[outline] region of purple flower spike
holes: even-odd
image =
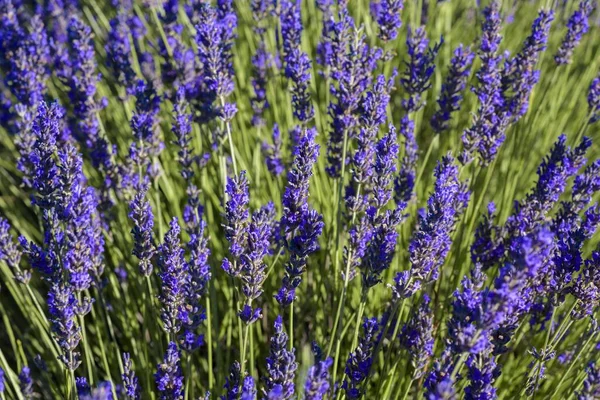
[[[591,116],[589,123],[594,123],[600,120],[600,75],[592,81],[592,82],[589,88],[587,99],[588,102],[589,112]]]
[[[0,370],[0,394],[3,394],[5,390],[5,374],[3,369],[1,367]]]
[[[411,362],[414,368],[414,378],[419,379],[425,371],[424,370],[433,354],[433,346],[434,342],[433,333],[433,314],[429,306],[430,300],[429,296],[425,294],[418,309],[412,316],[408,323],[404,325],[400,334],[400,340],[402,344],[408,351],[411,357]]]
[[[388,285],[391,289],[395,300],[400,300],[404,299],[409,298],[420,289],[420,281],[413,278],[410,271],[403,271],[397,273],[394,279],[394,285]]]
[[[455,386],[455,382],[452,376],[453,364],[449,353],[446,352],[442,354],[442,358],[435,361],[431,370],[425,379],[424,386],[426,390],[425,397],[428,400],[452,400],[456,399]]]
[[[379,30],[378,34],[379,38],[385,42],[396,39],[398,35],[398,30],[402,25],[402,20],[400,19],[400,15],[404,6],[404,0],[384,0],[380,1],[371,1],[371,13],[376,20],[379,26]]]
[[[375,210],[370,209],[365,217],[370,228],[369,234],[365,238],[366,240],[357,246],[359,250],[357,256],[362,254],[362,261],[359,267],[361,269],[363,286],[363,295],[365,295],[368,289],[378,284],[381,280],[381,274],[388,269],[395,253],[398,234],[397,229],[398,225],[404,220],[405,216],[403,213],[407,203],[403,203],[393,210],[387,210],[381,215],[375,215]]]
[[[370,9],[373,17],[378,22],[379,28],[378,37],[385,42],[394,40],[397,36],[397,32],[402,25],[400,17],[404,4],[404,0],[382,0],[380,1],[371,1]]]
[[[247,324],[250,324],[255,322],[261,318],[262,318],[262,309],[260,308],[253,309],[252,307],[246,304],[243,307],[238,313],[238,315],[243,322]]]
[[[169,231],[165,234],[164,241],[158,248],[158,262],[160,269],[159,275],[162,281],[162,291],[160,298],[162,304],[161,317],[163,321],[165,330],[170,333],[178,333],[181,328],[185,313],[186,290],[189,284],[189,267],[184,258],[184,251],[180,244],[180,228],[177,218],[173,218],[171,222]]]
[[[281,316],[278,316],[275,321],[274,326],[275,331],[271,338],[270,345],[270,352],[267,358],[267,368],[268,374],[265,378],[265,384],[268,394],[277,387],[281,388],[281,393],[278,399],[286,400],[293,397],[295,388],[294,384],[295,374],[297,367],[294,353],[294,349],[290,350],[287,349],[288,337],[283,328],[283,322]]]
[[[580,0],[579,7],[571,16],[567,24],[567,31],[561,45],[554,58],[556,63],[560,65],[570,64],[572,61],[573,51],[589,28],[588,19],[594,8],[594,4],[589,0]]]
[[[301,45],[301,37],[303,28],[301,18],[301,0],[283,0],[281,3],[281,10],[280,19],[283,42],[283,57],[286,62],[290,54],[294,49],[298,49]]]
[[[581,319],[587,316],[591,316],[600,303],[600,290],[597,283],[600,279],[600,248],[597,248],[585,262],[582,270],[574,284],[571,290],[573,295],[578,301],[577,306],[572,315],[577,319]]]
[[[27,270],[22,270],[19,266],[22,257],[22,253],[13,237],[9,232],[11,228],[7,220],[0,217],[0,261],[4,261],[11,269],[17,281],[23,284],[28,284],[31,278],[31,272]]]
[[[233,118],[235,104],[225,103],[225,99],[233,92],[235,86],[234,81],[234,73],[232,61],[233,56],[232,52],[233,42],[235,38],[235,29],[237,25],[237,17],[230,7],[215,8],[202,2],[201,10],[196,26],[196,42],[202,67],[202,87],[193,91],[195,105],[198,114],[195,118],[201,122],[207,122],[217,117],[227,120]],[[218,98],[222,104],[216,105],[215,102]]]
[[[402,104],[408,113],[417,111],[423,107],[425,103],[421,96],[425,91],[431,87],[431,77],[435,70],[435,66],[434,62],[438,52],[444,41],[442,36],[439,43],[430,48],[426,33],[425,27],[420,27],[414,30],[409,27],[406,44],[408,49],[409,59],[406,63],[406,70],[400,79],[400,82],[410,98],[402,100]]]
[[[246,305],[240,314],[244,322],[250,323],[260,318],[260,309],[253,310],[249,305],[263,293],[263,283],[266,278],[266,265],[263,260],[268,253],[271,244],[273,227],[273,222],[275,218],[275,209],[273,203],[269,203],[259,210],[253,213],[248,229],[247,246],[247,250],[241,259],[242,265],[239,277],[242,282],[242,292],[246,298]]]
[[[97,113],[106,106],[106,99],[96,100],[97,85],[99,78],[96,68],[95,53],[93,45],[93,36],[91,28],[83,23],[79,18],[73,16],[67,28],[69,43],[68,59],[66,56],[58,62],[60,67],[58,74],[69,88],[69,97],[73,106],[74,120],[74,133],[77,140],[91,150],[92,158],[95,166],[102,166],[107,174],[112,174],[114,168],[111,158],[111,147],[100,135]]]
[[[33,382],[30,369],[28,366],[23,366],[20,373],[18,377],[19,381],[19,386],[22,396],[27,400],[33,399],[34,394],[33,387]]]
[[[249,202],[248,183],[245,171],[241,171],[239,177],[227,179],[226,192],[228,199],[225,206],[225,236],[230,244],[230,252],[235,259],[239,259],[245,250],[248,231],[248,219],[249,215],[248,206]],[[233,269],[230,274],[235,277],[239,272]],[[237,268],[241,267],[238,264]]]
[[[474,55],[470,48],[464,48],[462,44],[456,48],[449,69],[449,73],[445,81],[442,85],[440,97],[438,99],[439,108],[430,121],[432,128],[438,133],[448,130],[450,125],[451,114],[460,109],[464,90],[470,73]]]
[[[156,158],[164,148],[164,144],[161,140],[158,125],[158,114],[160,110],[161,97],[157,94],[156,89],[152,83],[148,83],[139,79],[135,87],[136,109],[130,123],[135,141],[132,142],[130,149],[130,157],[136,168],[132,171],[136,173],[140,172],[141,176],[137,176],[131,181],[135,184],[140,183],[139,179],[143,180],[147,173],[152,178],[156,176],[158,172],[153,164],[153,158]]]
[[[587,375],[584,381],[582,390],[576,392],[578,400],[592,400],[600,395],[600,368],[594,362],[590,362],[587,367],[585,371]]]
[[[401,121],[400,133],[404,139],[404,155],[402,159],[398,175],[394,181],[394,194],[396,203],[399,204],[403,202],[408,203],[413,199],[415,182],[417,169],[418,155],[418,146],[414,134],[414,122],[406,116]]]
[[[509,121],[510,114],[504,111],[504,100],[502,96],[500,65],[502,57],[497,54],[502,38],[500,34],[501,29],[500,2],[493,0],[491,4],[483,10],[484,17],[482,37],[478,54],[481,60],[481,66],[477,74],[478,85],[472,90],[477,94],[480,104],[471,126],[464,131],[462,138],[464,149],[459,158],[460,162],[464,164],[471,162],[475,153],[479,153],[481,163],[486,166],[493,161],[500,146],[504,141],[505,137],[504,131]]]
[[[318,238],[321,234],[323,227],[323,217],[315,211],[310,209],[308,202],[310,177],[312,176],[312,168],[318,157],[319,146],[315,142],[316,129],[309,129],[304,132],[295,149],[294,162],[288,174],[288,182],[282,199],[283,213],[280,224],[285,245],[290,255],[290,259],[286,265],[286,274],[283,280],[283,286],[275,297],[281,305],[288,305],[292,303],[295,297],[295,290],[301,282],[301,275],[305,272],[308,256],[318,249]]]
[[[231,366],[229,375],[226,379],[226,382],[223,389],[226,389],[226,394],[220,397],[221,400],[238,400],[241,394],[242,389],[241,374],[241,369],[239,361],[235,361]]]
[[[484,271],[492,267],[501,259],[504,254],[504,247],[500,229],[493,223],[496,216],[495,211],[495,205],[492,201],[488,206],[488,214],[483,216],[483,220],[476,229],[475,234],[475,239],[470,249],[472,262],[476,265],[480,265]]]
[[[375,146],[375,157],[373,181],[373,192],[374,206],[378,209],[383,209],[392,197],[392,186],[393,178],[396,172],[396,161],[398,157],[399,146],[396,141],[396,131],[393,125],[390,125],[388,134],[381,139]]]
[[[154,376],[159,394],[159,400],[181,400],[184,396],[184,377],[181,369],[180,360],[180,355],[176,345],[174,342],[169,342],[167,350],[164,356],[163,362],[157,365],[157,371]]]
[[[254,378],[251,376],[246,376],[244,379],[242,386],[242,392],[240,396],[240,400],[256,400],[257,391],[255,385]]]
[[[305,123],[312,119],[314,115],[314,108],[310,98],[309,87],[311,76],[311,62],[309,56],[298,48],[295,48],[289,53],[286,61],[285,74],[292,84],[292,102],[293,114],[300,122]]]
[[[363,334],[359,339],[357,347],[349,356],[346,363],[345,372],[346,376],[341,387],[345,390],[346,394],[349,399],[359,399],[364,395],[365,391],[363,383],[368,376],[373,362],[373,352],[378,336],[379,326],[376,318],[365,318],[363,325]]]
[[[267,51],[264,40],[262,38],[251,61],[253,66],[254,72],[252,79],[252,86],[254,91],[254,95],[251,99],[251,103],[253,111],[252,126],[259,127],[265,126],[264,113],[270,107],[267,97],[267,86],[269,75],[269,71],[273,66],[274,61],[271,54]]]
[[[133,365],[129,353],[123,353],[123,363],[124,371],[122,375],[122,378],[125,395],[126,395],[128,400],[137,400],[141,399],[141,389],[138,382],[138,379],[133,370]]]
[[[52,285],[48,294],[48,306],[52,330],[59,345],[63,352],[59,358],[64,364],[67,369],[73,371],[81,364],[80,353],[76,349],[81,339],[81,331],[76,321],[76,315],[78,303],[71,287],[56,283]]]
[[[496,398],[496,389],[493,385],[498,373],[497,365],[495,361],[495,357],[486,355],[480,356],[476,356],[470,355],[467,359],[466,364],[468,369],[467,376],[470,385],[465,388],[465,400],[492,400]]]
[[[177,90],[175,98],[174,110],[174,121],[172,130],[176,138],[176,144],[179,148],[178,155],[178,159],[181,169],[181,175],[189,185],[194,175],[193,165],[199,160],[193,155],[193,147],[191,146],[192,136],[191,114],[186,112],[187,105],[187,101],[185,97],[185,89],[181,85]]]
[[[437,280],[440,268],[443,264],[452,244],[451,234],[458,219],[468,204],[469,196],[466,186],[459,180],[457,167],[451,155],[446,155],[438,164],[434,173],[436,180],[433,191],[427,203],[427,209],[424,213],[419,215],[418,227],[409,244],[409,250],[412,274],[426,283]]]
[[[285,168],[282,159],[281,150],[282,152],[282,143],[280,130],[278,124],[274,124],[272,137],[273,139],[273,145],[268,144],[267,142],[263,142],[262,147],[262,151],[265,158],[267,167],[270,173],[276,176],[280,175],[284,172]]]
[[[129,216],[135,225],[131,231],[133,236],[134,244],[134,248],[132,252],[139,260],[139,264],[140,272],[145,276],[150,276],[153,270],[152,259],[156,251],[153,236],[154,218],[150,203],[146,198],[148,185],[142,185],[136,193],[134,198],[130,204],[130,211]]]
[[[18,102],[25,106],[30,112],[34,112],[46,91],[46,81],[48,77],[48,69],[50,62],[50,47],[45,27],[41,17],[37,15],[30,18],[30,33],[23,32],[20,27],[10,25],[18,21],[9,22],[6,18],[1,19],[4,26],[1,33],[3,44],[0,44],[0,50],[2,54],[0,58],[0,64],[6,63],[4,82],[6,86],[16,98]]]
[[[107,43],[105,47],[107,55],[107,60],[108,66],[112,69],[113,75],[119,84],[123,86],[128,94],[131,93],[135,85],[136,75],[133,69],[131,44],[129,38],[131,32],[130,25],[130,19],[125,12],[120,12],[115,18],[110,21],[111,28],[108,34]]]
[[[540,71],[535,69],[536,64],[541,54],[546,48],[551,23],[554,19],[554,15],[553,11],[540,10],[538,16],[532,25],[531,34],[526,39],[520,52],[513,58],[505,62],[504,69],[502,75],[502,93],[505,103],[505,109],[511,116],[514,122],[518,120],[527,112],[529,104],[529,98],[534,86],[539,81]]]
[[[538,181],[534,189],[523,202],[517,202],[515,213],[508,218],[506,225],[509,237],[519,237],[530,233],[544,220],[546,215],[553,207],[559,199],[566,187],[568,179],[576,174],[579,169],[585,164],[585,153],[591,145],[591,140],[585,137],[577,148],[566,147],[566,135],[561,135],[550,152],[537,169]]]
[[[330,86],[331,100],[328,110],[331,120],[331,126],[327,146],[327,172],[331,177],[339,178],[342,168],[344,149],[355,135],[359,122],[364,122],[366,134],[370,141],[376,136],[377,126],[385,121],[385,109],[389,100],[389,88],[393,83],[387,83],[385,77],[380,74],[372,90],[367,91],[372,82],[377,63],[382,56],[382,51],[377,48],[372,48],[367,44],[365,35],[355,28],[355,23],[344,7],[340,13],[339,22],[333,23],[327,39],[333,54],[329,66],[331,73],[332,82]]]
[[[331,387],[329,369],[333,363],[333,358],[328,358],[323,361],[317,361],[317,363],[308,370],[307,376],[304,388],[305,390],[305,396],[306,400],[322,400],[328,393]]]

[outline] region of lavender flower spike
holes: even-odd
[[[346,394],[349,399],[360,399],[364,394],[365,389],[362,384],[368,376],[373,362],[373,352],[378,335],[379,328],[377,318],[365,319],[363,326],[363,336],[359,338],[357,348],[350,354],[346,364],[345,371],[346,377],[343,382],[342,388],[345,390]]]
[[[240,258],[245,251],[248,232],[248,221],[249,214],[248,207],[249,201],[248,186],[248,182],[245,171],[242,171],[238,177],[227,179],[226,192],[228,199],[225,205],[225,212],[224,217],[226,222],[224,227],[225,231],[225,236],[230,244],[230,254],[234,257],[234,261]],[[226,269],[227,273],[232,276],[237,276],[239,272],[237,265],[236,269],[230,270]]]
[[[239,361],[235,361],[231,366],[229,375],[226,379],[226,382],[223,388],[227,390],[224,396],[220,396],[220,400],[238,400],[241,394],[242,389],[241,374],[241,369]]]
[[[290,54],[294,49],[298,49],[301,44],[302,27],[301,14],[301,4],[300,0],[283,0],[281,3],[281,11],[280,15],[281,31],[283,42],[283,57],[286,62]]]
[[[398,31],[402,25],[400,15],[403,9],[404,4],[404,0],[383,0],[379,1],[371,1],[370,9],[373,17],[377,22],[379,26],[378,37],[385,42],[391,41],[396,39]]]
[[[154,217],[152,211],[150,203],[146,198],[146,194],[148,189],[148,185],[142,185],[138,190],[134,198],[130,204],[130,209],[129,218],[133,221],[134,226],[131,232],[133,236],[134,244],[134,248],[132,252],[139,260],[139,266],[141,273],[145,276],[150,276],[153,270],[152,259],[156,251],[153,238]]]
[[[18,247],[13,237],[9,231],[11,227],[7,220],[0,217],[0,261],[4,261],[10,267],[13,272],[15,279],[22,284],[28,284],[31,278],[31,272],[27,270],[22,270],[19,266],[22,255],[22,251]]]
[[[423,107],[425,103],[421,96],[423,92],[430,88],[431,84],[430,80],[435,70],[435,66],[434,62],[440,48],[444,41],[442,36],[439,43],[430,48],[428,47],[429,41],[426,36],[426,32],[425,27],[420,27],[414,30],[409,27],[407,39],[407,51],[410,57],[406,64],[406,69],[399,81],[409,96],[409,98],[402,101],[403,106],[408,113],[417,111]]]
[[[592,82],[589,88],[587,99],[588,103],[589,113],[591,117],[589,123],[594,123],[600,120],[600,75],[598,75]]]
[[[158,262],[160,269],[159,275],[162,281],[162,291],[160,298],[162,303],[161,318],[163,321],[165,330],[170,333],[177,333],[181,328],[188,285],[189,285],[189,277],[188,266],[184,258],[184,251],[180,244],[180,227],[177,218],[173,218],[170,224],[170,229],[165,235],[163,244],[160,245],[158,251],[159,255]]]
[[[378,209],[383,209],[392,197],[392,184],[393,178],[396,172],[396,164],[398,156],[399,147],[396,141],[396,131],[393,125],[390,125],[388,134],[378,141],[375,147],[375,157],[373,181],[373,196],[374,206]]]
[[[288,337],[283,328],[283,322],[281,316],[278,316],[275,321],[274,326],[275,331],[271,338],[269,358],[267,356],[267,370],[268,374],[265,378],[265,384],[267,393],[280,388],[282,394],[276,398],[284,400],[293,398],[295,388],[294,384],[295,374],[297,368],[297,364],[295,360],[294,349],[288,350],[287,345],[288,341]]]
[[[275,218],[275,209],[273,203],[270,202],[259,210],[253,213],[250,224],[248,228],[247,245],[247,250],[241,260],[242,264],[239,276],[242,282],[242,292],[246,299],[244,308],[239,314],[243,321],[250,324],[260,317],[261,308],[252,309],[251,304],[255,300],[263,293],[263,283],[266,278],[266,265],[263,260],[268,253],[270,247],[273,228],[273,222]]]
[[[577,400],[590,400],[597,399],[600,395],[600,367],[595,364],[597,363],[591,362],[586,368],[587,375],[584,381],[582,390],[577,392]]]
[[[415,182],[417,169],[418,155],[418,146],[414,134],[414,122],[406,116],[401,121],[400,133],[404,138],[404,155],[401,161],[400,169],[398,174],[394,181],[394,196],[397,204],[403,202],[407,203],[412,200],[413,196]]]
[[[63,352],[59,358],[69,370],[73,371],[81,364],[80,353],[76,349],[81,339],[81,335],[80,328],[76,321],[76,309],[78,306],[77,301],[71,287],[56,283],[51,286],[48,296],[48,307],[53,331],[56,339]]]
[[[451,235],[458,218],[467,206],[469,199],[469,193],[465,185],[458,178],[458,168],[450,154],[441,159],[434,172],[436,179],[434,190],[427,203],[427,210],[419,216],[417,229],[413,236],[409,245],[410,262],[413,275],[428,282],[437,280],[440,268],[443,264],[452,244]]]
[[[470,73],[474,55],[470,48],[466,48],[461,44],[456,49],[449,68],[449,73],[445,81],[442,85],[440,97],[438,99],[439,108],[431,119],[430,123],[436,134],[448,130],[452,112],[459,111],[462,100],[464,90]]]
[[[192,115],[186,112],[187,104],[184,87],[180,86],[177,90],[175,97],[174,112],[174,121],[172,130],[176,138],[176,144],[179,148],[178,155],[178,161],[180,165],[182,176],[189,185],[194,175],[193,167],[196,159],[193,155],[193,149],[191,145],[192,137],[191,133],[192,129],[191,123]]]
[[[419,307],[415,312],[407,324],[405,324],[400,334],[400,340],[402,344],[408,351],[411,357],[411,362],[414,368],[414,378],[419,379],[425,371],[425,368],[433,354],[433,346],[434,342],[433,333],[433,314],[429,306],[430,300],[429,296],[425,294]]]
[[[520,52],[510,60],[506,61],[502,75],[502,92],[505,102],[505,111],[509,113],[514,121],[520,119],[526,112],[528,108],[529,98],[534,86],[539,81],[540,71],[535,69],[536,64],[542,51],[546,49],[547,41],[551,23],[554,19],[554,15],[553,11],[540,10],[538,16],[532,25],[532,30],[530,35],[526,39]]]
[[[309,88],[311,76],[311,62],[309,56],[298,48],[292,50],[288,56],[285,68],[285,74],[292,84],[292,107],[294,116],[302,123],[306,123],[314,117],[314,109],[310,97]]]
[[[256,400],[256,395],[257,393],[255,385],[254,378],[251,376],[246,376],[244,379],[242,386],[242,392],[240,396],[240,400]]]
[[[333,358],[328,358],[323,361],[317,361],[317,363],[308,370],[307,376],[304,388],[305,390],[305,400],[323,400],[331,388],[329,369],[333,363]]]
[[[75,122],[75,137],[92,151],[92,157],[95,166],[101,166],[108,171],[113,167],[110,158],[111,150],[106,141],[100,135],[97,113],[106,106],[106,99],[96,100],[96,86],[99,80],[99,76],[96,71],[96,65],[92,29],[76,17],[72,17],[67,29],[70,46],[68,59],[62,59],[60,63],[62,68],[59,72],[59,77],[69,86],[69,96],[74,108]]]
[[[225,103],[225,99],[233,92],[235,86],[232,59],[233,40],[235,36],[234,30],[237,25],[237,18],[232,10],[222,12],[207,4],[200,14],[200,20],[196,27],[196,40],[199,58],[203,67],[203,87],[196,97],[200,121],[207,121],[219,116],[228,121],[235,113],[235,104]],[[223,103],[218,106],[213,103],[218,99]]]
[[[589,28],[588,19],[594,8],[593,3],[589,0],[580,0],[579,7],[571,16],[567,24],[567,31],[561,45],[554,58],[556,63],[559,65],[571,64],[572,60],[573,52],[575,48],[581,40],[583,35],[587,32]]]
[[[180,355],[176,345],[174,342],[169,342],[167,350],[165,354],[163,362],[157,365],[157,371],[154,376],[159,394],[159,400],[182,400],[184,397],[184,377],[181,369],[180,360]]]
[[[18,377],[19,379],[19,385],[21,394],[25,400],[32,400],[34,395],[33,386],[33,382],[30,369],[28,366],[23,366],[23,367]]]
[[[505,139],[504,131],[509,121],[510,114],[504,111],[504,101],[501,90],[501,80],[500,65],[502,57],[498,55],[499,48],[502,38],[500,34],[502,22],[500,14],[500,1],[494,0],[483,10],[484,18],[480,47],[478,53],[481,60],[481,66],[477,74],[478,85],[472,89],[476,93],[480,104],[471,126],[464,131],[462,138],[464,149],[459,158],[460,162],[464,164],[471,162],[475,152],[479,153],[482,164],[487,165],[494,159],[498,149]]]
[[[265,126],[264,113],[270,106],[270,105],[267,99],[267,86],[269,75],[269,69],[272,68],[273,61],[272,56],[268,51],[265,44],[264,39],[261,39],[255,53],[251,59],[254,71],[254,74],[251,81],[254,92],[254,95],[251,99],[251,103],[253,111],[252,125],[256,127],[261,127]]]
[[[285,245],[291,257],[286,265],[286,272],[281,289],[275,297],[280,304],[285,305],[291,304],[295,297],[295,290],[300,284],[302,275],[306,268],[308,256],[318,249],[318,240],[323,228],[323,218],[319,213],[309,208],[308,200],[309,192],[309,184],[313,166],[317,159],[319,147],[315,142],[316,129],[307,129],[295,148],[294,161],[292,167],[288,174],[288,182],[282,199],[283,211],[280,225]]]
[[[281,133],[278,124],[274,123],[272,136],[273,140],[273,146],[266,142],[263,142],[261,149],[266,161],[267,168],[272,175],[279,176],[284,172],[285,168],[282,158],[281,152],[282,148]]]
[[[123,385],[125,394],[128,400],[137,400],[141,399],[140,388],[137,378],[133,369],[133,365],[129,353],[122,353],[124,371],[122,377]]]
[[[107,42],[105,48],[107,55],[107,63],[116,78],[117,82],[125,88],[127,93],[131,92],[135,84],[135,79],[136,75],[133,69],[131,44],[129,39],[130,31],[128,16],[126,12],[120,11],[117,16],[110,21],[111,28],[108,34]]]

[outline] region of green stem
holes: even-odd
[[[212,332],[212,317],[210,301],[210,297],[208,295],[206,298],[207,331],[208,363],[208,373],[209,381],[208,383],[209,391],[212,391],[214,383],[213,360],[213,355]]]
[[[366,303],[366,295],[364,295],[359,305],[359,310],[357,314],[355,329],[351,348],[353,348],[354,349],[357,345],[361,322],[363,316]]]
[[[431,141],[426,152],[421,169],[420,170],[415,181],[414,187],[417,188],[419,183],[420,183],[421,179],[426,168],[433,149],[437,144],[439,141],[439,135],[435,135],[433,139]]]
[[[560,389],[573,368],[579,359],[586,350],[591,341],[597,336],[594,334],[592,334],[583,345],[579,350],[575,359],[571,361],[567,370],[562,376],[551,398],[559,398],[555,397],[560,393]]]
[[[289,320],[289,334],[288,332],[289,338],[289,346],[290,350],[293,349],[294,337],[294,303],[293,300],[289,307],[289,315],[290,313]]]

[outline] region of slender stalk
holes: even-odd
[[[84,353],[86,370],[88,377],[90,386],[94,384],[94,378],[92,364],[92,360],[91,351],[89,348],[89,344],[87,340],[87,334],[86,330],[85,321],[83,315],[78,315],[78,318],[81,331]],[[77,293],[77,298],[78,304],[82,304],[82,297],[81,293]]]
[[[433,139],[431,141],[427,149],[423,162],[422,166],[419,172],[415,181],[414,187],[417,188],[426,169],[428,162],[429,159],[431,155],[433,148],[437,146],[437,144],[439,141],[439,135],[435,135]],[[415,133],[416,131],[416,122],[415,124]]]
[[[188,400],[190,397],[190,389],[192,377],[192,372],[191,355],[188,353],[186,356],[186,370],[187,370],[185,382],[185,400]]]
[[[293,300],[289,307],[289,315],[290,313],[289,320],[289,335],[288,333],[289,339],[289,345],[290,351],[294,346],[293,347],[294,339],[294,303]]]
[[[231,156],[234,173],[237,177],[238,173],[235,151],[231,131],[231,125],[229,120],[224,123],[226,129],[227,137],[230,149],[230,156]],[[225,101],[224,96],[220,96],[220,103],[221,107],[224,107],[225,103]]]
[[[210,298],[208,295],[205,300],[206,302],[206,316],[207,328],[206,332],[207,336],[207,346],[208,372],[208,376],[209,380],[208,385],[209,391],[212,391],[214,384],[213,359],[213,354],[212,331],[212,314],[211,309]]]

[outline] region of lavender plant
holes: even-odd
[[[431,1],[169,0],[160,3],[144,1],[0,0],[0,400],[253,399],[595,399],[600,397],[599,351],[600,337],[600,148],[599,5],[597,0],[570,2]]]

